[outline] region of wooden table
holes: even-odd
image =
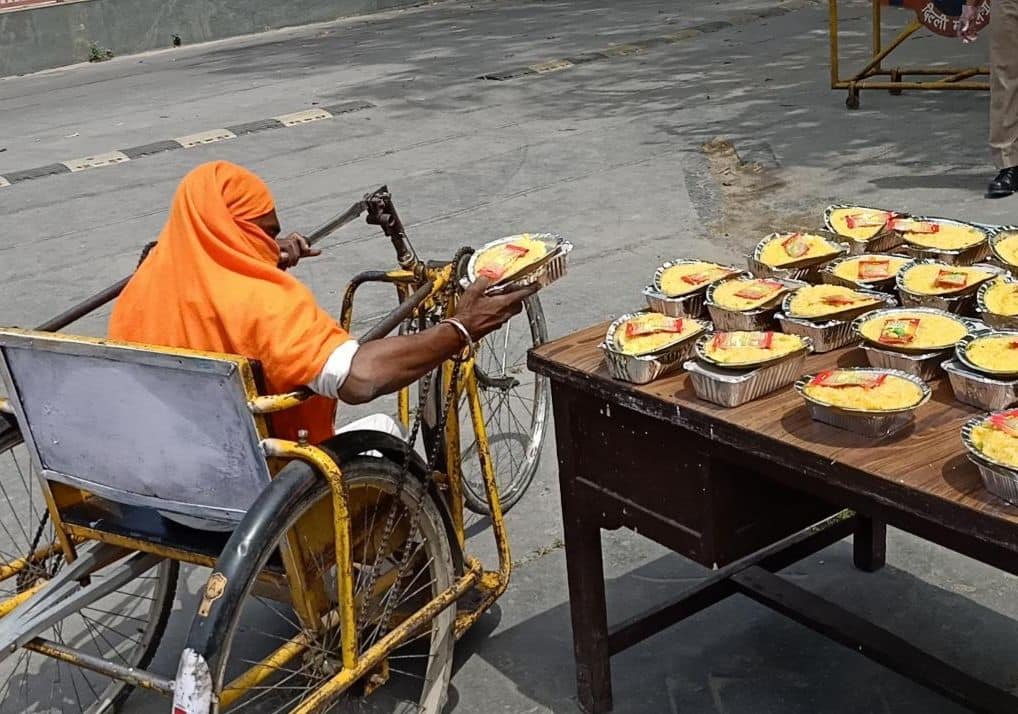
[[[914,427],[877,441],[810,420],[802,399],[789,387],[732,410],[698,400],[684,373],[640,387],[611,379],[598,350],[606,325],[592,327],[533,350],[528,361],[533,370],[549,377],[552,385],[579,699],[583,711],[598,714],[612,710],[609,657],[734,593],[744,594],[979,712],[1017,712],[1017,699],[924,653],[900,638],[790,583],[775,572],[853,533],[855,564],[865,571],[883,566],[886,523],[1018,575],[1018,509],[988,494],[960,442],[961,424],[978,411],[955,402],[946,379],[935,385],[933,399],[920,410]],[[621,527],[633,529],[685,556],[719,570],[701,584],[660,607],[608,628],[599,530]],[[808,357],[806,372],[865,363],[859,350],[851,349]]]

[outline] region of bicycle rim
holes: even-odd
[[[547,340],[545,319],[539,298],[535,295],[526,300],[524,312],[508,321],[501,329],[486,336],[478,348],[475,370],[496,483],[503,512],[507,511],[522,498],[536,474],[547,430],[550,407],[547,379],[527,370],[527,352]],[[489,511],[487,494],[478,456],[478,447],[465,397],[460,406],[464,503],[475,513],[486,515]]]
[[[223,685],[293,637],[303,633],[313,642],[303,655],[278,667],[274,675],[221,710],[230,714],[290,712],[340,670],[340,629],[334,628],[318,634],[306,632],[289,605],[257,594],[252,583],[239,618],[227,639]],[[324,710],[333,714],[439,714],[444,706],[452,664],[455,608],[447,608],[426,628],[392,653],[388,659],[389,679],[382,688],[366,697],[349,691]],[[374,542],[390,508],[400,474],[398,466],[384,459],[360,457],[346,461],[343,471],[351,505],[356,596],[360,608],[369,607],[367,625],[360,634],[362,652],[387,631],[377,617],[393,588],[377,587],[372,597],[363,592],[365,564],[372,564],[379,542]],[[402,521],[423,495],[419,484],[410,476],[402,491],[403,511],[398,518],[395,540],[387,550],[397,553],[410,537],[415,554],[411,569],[404,578],[392,625],[453,583],[454,575],[450,546],[439,511],[429,496],[424,499],[416,535],[407,533]],[[323,559],[317,566],[329,590],[335,576],[334,566]],[[330,497],[324,482],[319,496],[299,513],[298,519]]]
[[[121,665],[146,668],[156,650],[172,608],[179,568],[176,562],[166,561],[114,592],[62,620],[40,636],[58,643]],[[30,470],[29,455],[23,444],[0,444],[0,565],[10,566],[22,559],[17,573],[0,581],[0,603],[8,602],[57,574],[65,562],[48,515],[38,479]],[[67,712],[96,714],[116,711],[133,689],[129,685],[25,649],[19,649],[0,664],[0,712],[6,714]],[[101,569],[92,576],[92,582],[101,582],[104,576]]]

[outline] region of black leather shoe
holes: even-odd
[[[986,194],[987,198],[1001,198],[1009,196],[1018,191],[1018,166],[1014,166],[1000,171],[994,180],[990,183]]]

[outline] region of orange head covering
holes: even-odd
[[[200,165],[183,179],[172,202],[169,218],[155,246],[116,301],[109,325],[109,337],[135,342],[237,354],[261,361],[268,391],[287,392],[310,382],[319,374],[333,350],[351,337],[317,303],[310,290],[295,278],[277,267],[279,252],[277,243],[251,220],[271,212],[275,206],[267,186],[253,173],[229,162],[219,161]],[[277,414],[272,421],[277,435],[294,439],[299,428],[307,429],[314,443],[332,436],[335,402],[316,396],[297,409]]]

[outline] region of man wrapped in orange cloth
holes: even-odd
[[[467,333],[475,342],[521,311],[523,300],[537,288],[518,291],[502,296],[484,296],[484,279],[467,288],[460,300],[456,318],[414,335],[388,337],[359,345],[316,301],[310,289],[284,270],[303,257],[317,255],[297,233],[277,241],[280,228],[269,189],[255,174],[230,162],[218,161],[198,166],[182,180],[171,205],[169,218],[157,242],[115,303],[108,330],[110,338],[150,344],[237,354],[260,361],[269,393],[283,393],[305,386],[317,394],[298,407],[272,416],[275,435],[295,440],[299,430],[306,430],[313,444],[333,437],[336,400],[361,404],[415,382],[465,347]]]

